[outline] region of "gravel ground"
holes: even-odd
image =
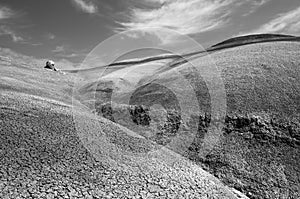
[[[113,158],[107,157],[103,161],[90,153],[79,138],[78,133],[75,128],[71,107],[58,101],[50,100],[16,92],[1,92],[0,99],[0,175],[0,198],[238,198],[234,191],[225,186],[209,174],[185,159],[179,157],[169,165],[168,158],[177,156],[165,150],[155,154],[150,158],[141,158],[137,156],[124,160],[114,163]],[[105,125],[106,134],[111,129],[117,130],[117,126],[110,128],[111,123],[103,119],[96,125]],[[88,115],[86,121],[93,122]]]
[[[98,117],[80,107],[71,107],[73,74],[63,75],[44,70],[16,64],[8,65],[0,64],[0,179],[0,198],[248,198],[230,186],[243,192],[250,198],[282,198],[289,186],[293,193],[290,198],[298,197],[299,173],[297,161],[299,146],[284,145],[287,150],[282,152],[280,142],[261,143],[257,135],[268,135],[274,131],[276,139],[283,132],[280,128],[268,126],[251,129],[248,125],[235,128],[228,127],[229,131],[211,156],[204,158],[196,156],[194,160],[198,165],[165,148],[159,148],[154,144],[136,135],[131,131],[106,119]],[[212,54],[209,58],[199,59],[199,66],[209,66],[212,59],[222,71],[227,97],[227,111],[229,115],[265,114],[290,120],[299,116],[299,52],[300,44],[292,42],[281,42],[252,45],[223,50]],[[204,111],[209,110],[205,86],[195,84],[196,94],[203,97],[198,100]],[[171,76],[166,72],[163,80],[177,86],[180,93],[187,88],[178,80],[178,76]],[[190,109],[194,111],[192,104],[186,104]],[[273,190],[275,186],[279,190],[277,195]],[[183,65],[178,67],[185,70],[190,71]],[[260,182],[267,188],[261,188]],[[201,167],[207,167],[205,172]],[[300,132],[296,129],[296,136]]]

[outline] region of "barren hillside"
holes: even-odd
[[[104,75],[97,77],[97,72],[102,72],[103,68],[71,71],[65,75],[30,66],[13,63],[7,59],[1,61],[0,93],[0,198],[52,198],[56,197],[85,198],[238,198],[300,198],[300,172],[299,168],[300,140],[300,67],[300,43],[294,39],[283,41],[253,42],[233,47],[229,47],[194,53],[183,56],[173,56],[153,58],[139,62],[126,62],[114,64]],[[127,70],[133,72],[122,75]]]
[[[208,54],[204,52],[188,54],[184,58],[170,57],[162,63],[155,61],[123,66],[135,68],[134,79],[131,75],[121,77],[115,71],[95,81],[91,78],[79,89],[81,94],[91,100],[86,101],[84,96],[82,102],[99,114],[134,131],[150,140],[154,141],[188,158],[215,175],[226,184],[239,190],[251,198],[282,198],[286,197],[299,198],[299,117],[299,108],[300,70],[299,66],[300,48],[299,38],[295,37],[274,35],[269,38],[267,34],[260,37],[247,37],[229,40],[213,47]],[[213,70],[217,68],[220,72],[226,93],[226,113],[223,120],[221,132],[211,140],[211,127],[217,125],[211,109],[218,107],[218,103],[223,103],[222,99],[212,102],[212,94],[218,96],[218,89],[222,92],[222,88],[214,85],[206,75],[211,73],[206,71],[207,68]],[[139,68],[151,67],[151,72],[139,78]],[[183,117],[191,117],[184,121]],[[190,99],[196,96],[196,100]]]

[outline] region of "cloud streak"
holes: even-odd
[[[0,20],[5,19],[7,19],[12,17],[15,15],[15,11],[14,13],[10,8],[3,6],[0,5]]]
[[[53,50],[52,51],[52,52],[57,53],[65,53],[66,51],[65,46],[55,46],[57,47]]]
[[[56,55],[54,56],[67,59],[72,58],[70,59],[75,58],[81,58],[85,57],[87,53],[85,49],[83,50],[76,50],[72,49],[68,46],[64,45],[59,45],[61,46],[56,46],[56,48],[51,51]]]
[[[272,0],[251,0],[253,1],[249,1],[249,2],[251,6],[251,7],[248,13],[246,13],[242,16],[248,16],[256,11],[257,9],[265,4],[270,2]]]
[[[7,35],[11,37],[12,41],[17,43],[18,42],[23,42],[26,40],[18,34],[12,29],[9,27],[5,25],[0,25],[0,36],[5,36]],[[0,22],[12,18],[16,16],[16,12],[15,12],[11,9],[8,7],[0,5]],[[4,24],[6,23],[1,23]]]
[[[46,39],[51,40],[53,40],[57,37],[55,35],[51,33],[47,33],[45,36]]]
[[[146,27],[169,28],[174,30],[182,34],[191,34],[209,31],[220,27],[227,22],[226,18],[230,13],[230,6],[236,0],[217,0],[213,1],[209,0],[143,0],[148,3],[152,3],[157,8],[149,9],[135,8],[131,10],[130,17],[130,22],[121,23],[125,30],[132,29],[138,29]]]
[[[297,8],[286,13],[283,13],[278,16],[267,23],[263,25],[256,30],[255,30],[251,32],[258,33],[279,33],[296,34],[300,34],[300,7]]]
[[[139,2],[141,6],[132,8],[129,13],[127,22],[118,22],[122,27],[115,32],[122,31],[134,30],[136,29],[143,33],[149,33],[156,36],[160,40],[161,44],[167,44],[180,42],[178,36],[174,38],[174,36],[169,36],[164,33],[164,28],[170,29],[182,35],[194,35],[211,31],[226,27],[226,25],[230,25],[230,23],[234,17],[243,17],[251,14],[263,5],[272,0],[246,0],[242,1],[236,0],[142,0]],[[247,11],[244,15],[238,16],[239,7]],[[151,32],[151,28],[163,29],[160,31]]]
[[[25,39],[17,34],[17,33],[8,27],[6,26],[0,26],[0,36],[7,35],[11,37],[14,42],[21,42],[25,41]]]
[[[254,0],[251,2],[254,6],[258,7],[263,5],[269,2],[270,1],[272,0]]]
[[[81,10],[81,11],[89,14],[93,14],[97,13],[98,9],[97,7],[92,1],[88,0],[71,0],[71,1],[75,7],[76,7]]]

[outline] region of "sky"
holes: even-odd
[[[145,44],[145,40],[151,40],[151,46],[162,48],[172,46],[179,46],[186,37],[192,38],[205,48],[216,43],[235,36],[258,33],[274,33],[300,35],[300,0],[294,0],[25,0],[0,0],[0,44],[1,52],[11,52],[14,56],[18,54],[41,60],[51,59],[69,67],[78,66],[90,52],[102,42],[110,39],[114,44],[101,51],[103,57],[108,54],[115,54],[118,50],[123,52],[118,45],[123,39],[127,41],[126,46],[141,42]],[[182,46],[186,51],[192,50]],[[156,31],[160,28],[164,31]],[[137,32],[131,30],[139,29]],[[105,61],[99,62],[105,64]]]

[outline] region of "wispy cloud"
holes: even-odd
[[[53,50],[52,51],[52,52],[57,53],[65,53],[66,51],[65,47],[66,48],[65,46],[55,46],[57,47]]]
[[[261,6],[269,2],[270,1],[272,0],[253,0],[251,3],[255,6]]]
[[[17,34],[17,33],[8,27],[3,25],[4,26],[0,26],[0,36],[5,35],[7,35],[11,37],[14,42],[21,42],[25,41],[25,39]]]
[[[86,13],[93,14],[97,13],[98,7],[97,9],[97,5],[90,0],[71,0],[72,4],[82,11]]]
[[[249,1],[249,2],[251,6],[251,9],[250,7],[249,12],[246,13],[242,16],[247,16],[253,13],[259,8],[267,3],[271,1],[272,0],[251,0],[253,1]]]
[[[51,40],[55,39],[57,37],[55,35],[51,33],[48,33],[45,35],[46,39]]]
[[[68,59],[69,58],[78,58],[85,57],[87,52],[86,52],[85,48],[84,50],[76,50],[72,49],[68,46],[64,45],[59,45],[61,46],[56,46],[56,48],[51,51],[56,55],[56,57],[64,58]]]
[[[14,11],[7,7],[3,6],[0,5],[0,20],[3,19],[7,19],[12,17],[16,14],[15,13]]]
[[[158,37],[161,44],[168,44],[176,42],[180,42],[177,36],[170,36],[163,31],[161,32],[157,31],[151,32],[151,28],[165,29],[163,28],[171,29],[182,35],[192,35],[211,31],[223,28],[230,23],[232,18],[237,17],[241,17],[238,9],[243,5],[243,10],[247,10],[246,15],[255,12],[260,7],[271,0],[246,0],[242,1],[238,0],[141,0],[140,3],[141,6],[132,8],[129,13],[127,22],[118,22],[122,27],[117,30],[117,32],[137,29],[143,32],[154,34]],[[131,32],[127,34],[135,35]]]
[[[267,23],[263,25],[257,29],[250,32],[257,33],[279,33],[296,34],[300,34],[300,7],[297,8],[286,13],[283,13],[278,16]]]
[[[24,38],[17,33],[13,29],[6,25],[0,25],[0,36],[6,35],[10,36],[13,42],[24,42],[25,40]],[[17,16],[17,13],[10,8],[5,6],[0,5],[0,23],[3,22],[2,24],[6,24],[5,20],[10,19]]]
[[[140,29],[145,27],[168,28],[172,29],[182,34],[190,34],[209,31],[218,28],[226,23],[226,17],[230,12],[230,6],[236,0],[213,0],[215,1],[207,0],[143,0],[156,6],[155,8],[149,9],[135,8],[131,10],[130,17],[130,21],[122,23],[120,24],[124,26],[124,30],[133,29]]]

